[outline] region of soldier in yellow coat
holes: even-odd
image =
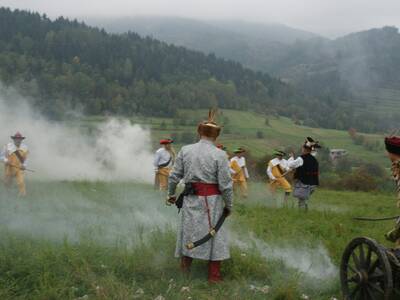
[[[230,172],[232,177],[233,177],[241,172],[241,168],[236,160],[230,160],[229,155],[229,154],[226,147],[222,144],[217,144],[217,148],[221,149],[222,150],[226,152],[227,158],[229,162]]]
[[[26,196],[26,190],[24,176],[24,172],[26,168],[27,162],[28,152],[28,147],[24,144],[22,142],[25,138],[21,133],[17,132],[14,136],[10,136],[13,142],[7,144],[4,148],[2,156],[5,167],[5,176],[4,181],[6,188],[10,187],[14,178],[15,178],[17,184],[19,189],[19,195],[23,197]]]
[[[285,153],[282,151],[275,150],[274,154],[274,158],[269,161],[267,169],[267,174],[269,178],[269,188],[272,193],[275,194],[277,188],[281,188],[285,191],[284,202],[286,205],[289,196],[292,192],[292,188],[290,184],[284,176],[289,170],[287,165],[287,161],[284,159]]]
[[[245,151],[243,148],[238,148],[234,151],[235,155],[230,161],[230,167],[232,175],[234,191],[236,195],[239,194],[241,198],[248,198],[248,190],[247,181],[249,178],[249,174],[247,169],[246,162],[244,155]]]
[[[166,191],[168,187],[168,178],[174,164],[175,158],[175,153],[172,147],[173,140],[169,139],[162,139],[159,144],[163,146],[157,150],[154,157],[155,181],[156,188],[162,191]]]

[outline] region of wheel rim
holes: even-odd
[[[362,237],[352,240],[346,248],[342,257],[340,273],[343,296],[347,300],[388,300],[393,290],[392,270],[386,254],[383,248],[374,240]]]

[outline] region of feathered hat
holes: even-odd
[[[317,149],[322,147],[320,146],[318,141],[316,141],[310,137],[307,137],[304,143],[303,147],[311,150],[312,151],[316,150]]]
[[[204,136],[212,138],[217,138],[219,135],[221,131],[221,126],[218,125],[215,120],[216,115],[217,111],[216,109],[210,109],[209,111],[208,120],[203,122],[198,125],[198,132],[200,136]]]

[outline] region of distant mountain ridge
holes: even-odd
[[[99,27],[103,28],[110,32],[117,33],[121,33],[131,31],[135,32],[142,36],[150,36],[165,42],[195,50],[201,51],[207,54],[212,53],[220,57],[237,61],[248,67],[252,68],[256,70],[267,71],[267,66],[272,63],[270,59],[280,54],[285,47],[299,40],[309,40],[315,38],[320,38],[318,35],[279,24],[272,24],[254,23],[236,20],[198,20],[176,17],[137,16],[138,17],[116,18],[86,18],[87,23]]]
[[[133,31],[144,36],[150,36],[175,45],[182,46],[207,53],[215,53],[217,56],[237,61],[255,70],[265,71],[295,83],[303,84],[305,78],[310,77],[312,81],[317,76],[325,76],[332,73],[343,81],[342,85],[347,85],[358,88],[372,85],[377,87],[392,88],[400,87],[400,36],[396,27],[387,27],[354,33],[333,40],[322,37],[312,33],[292,28],[279,24],[268,24],[256,23],[234,20],[206,20],[202,21],[175,17],[155,17],[143,16],[139,17],[110,19],[88,19],[89,23],[106,29],[111,32],[122,32]]]

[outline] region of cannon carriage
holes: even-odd
[[[374,240],[366,237],[357,237],[350,242],[345,249],[342,258],[340,269],[340,276],[343,299],[348,300],[400,300],[400,249],[390,249],[378,243]]]

